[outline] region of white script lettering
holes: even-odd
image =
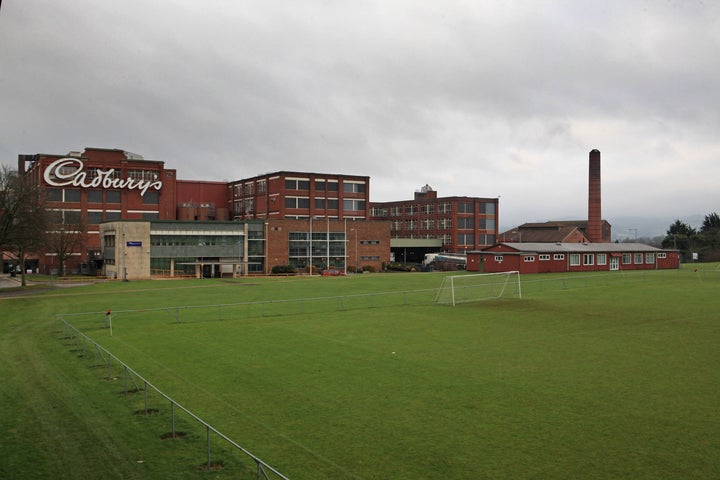
[[[131,178],[122,179],[112,177],[116,169],[112,168],[107,170],[98,169],[94,172],[98,175],[89,180],[82,161],[74,158],[62,158],[51,163],[44,171],[44,179],[49,185],[58,187],[71,186],[86,188],[96,188],[101,186],[106,189],[111,188],[118,189],[139,190],[143,196],[151,187],[159,191],[162,187],[162,181],[156,179],[152,180],[139,180]]]

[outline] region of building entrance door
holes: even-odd
[[[611,271],[615,271],[619,270],[619,257],[612,256],[610,259],[610,269]]]

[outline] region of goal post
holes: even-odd
[[[434,303],[454,306],[460,303],[478,302],[502,298],[521,298],[520,271],[508,271],[506,272],[444,276],[441,285],[436,293]]]

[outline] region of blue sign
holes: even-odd
[[[128,241],[126,244],[127,247],[140,247],[142,246],[142,242],[140,241]]]

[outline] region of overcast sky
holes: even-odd
[[[405,200],[427,183],[442,196],[500,197],[500,226],[507,227],[526,222],[587,217],[588,152],[595,147],[602,152],[603,217],[705,214],[720,211],[720,1],[623,1],[333,0],[137,0],[107,1],[5,0],[0,11],[0,161],[15,168],[18,153],[58,153],[94,147],[125,149],[177,169],[180,179],[224,181],[282,170],[365,175],[371,177],[371,201]]]

